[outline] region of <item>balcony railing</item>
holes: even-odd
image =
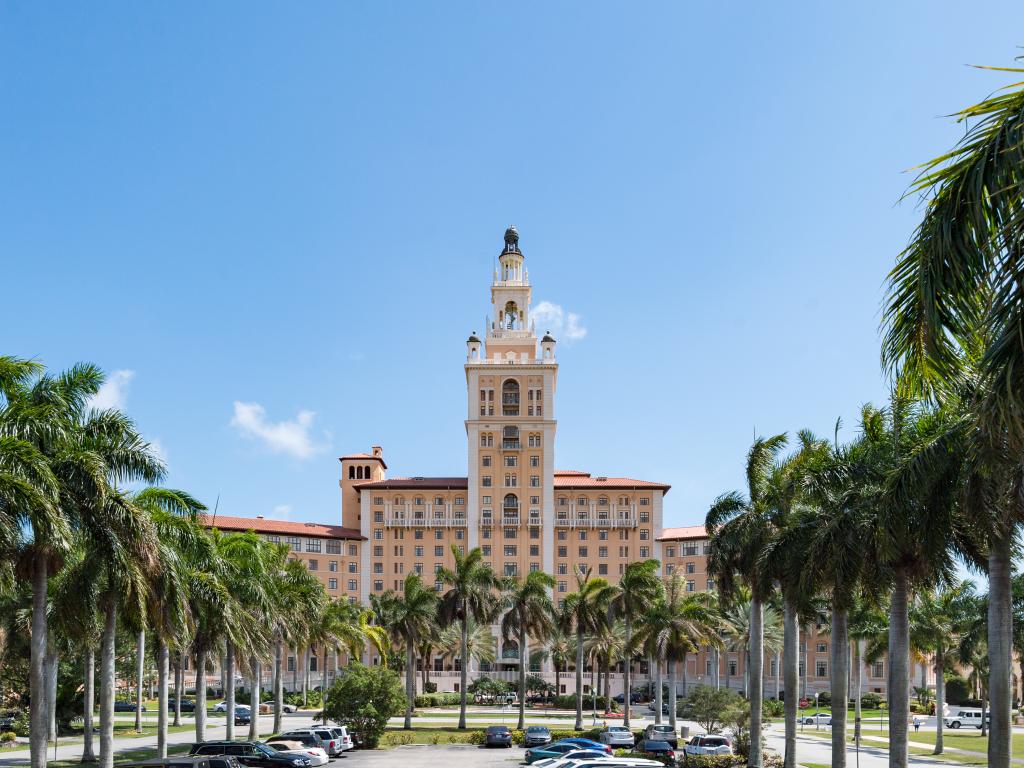
[[[522,443],[518,440],[502,440],[502,450],[509,451],[513,450],[517,451],[522,449]]]
[[[504,514],[502,517],[502,526],[517,526],[520,522],[520,518],[518,514]]]

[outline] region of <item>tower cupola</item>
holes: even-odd
[[[504,233],[504,247],[499,257],[500,267],[499,272],[496,276],[496,281],[512,284],[523,284],[527,279],[523,266],[524,258],[519,246],[519,235],[515,226],[510,226]]]
[[[478,362],[481,357],[481,341],[475,330],[469,337],[467,341],[467,361],[472,362]]]

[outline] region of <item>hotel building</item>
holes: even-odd
[[[556,468],[558,366],[555,340],[548,332],[539,338],[530,313],[532,289],[516,229],[508,228],[490,287],[491,315],[482,334],[473,333],[467,338],[465,363],[467,463],[464,474],[444,477],[409,476],[389,477],[382,447],[340,457],[341,526],[241,518],[216,518],[215,525],[226,530],[255,530],[273,541],[284,543],[322,579],[330,596],[368,604],[371,595],[400,590],[407,574],[418,573],[441,592],[445,585],[434,574],[453,565],[452,546],[465,551],[479,546],[494,570],[508,577],[542,569],[557,579],[553,597],[558,601],[574,589],[576,568],[590,568],[594,574],[615,583],[629,562],[654,558],[662,563],[662,575],[681,573],[690,592],[715,589],[707,570],[708,539],[704,527],[663,528],[663,503],[670,486],[661,482]],[[801,696],[828,689],[829,639],[812,624],[801,637]],[[470,679],[482,673],[514,680],[519,654],[497,637],[497,661],[470,669]],[[705,650],[690,656],[680,677],[680,695],[688,685],[714,682],[712,654]],[[744,654],[738,649],[720,652],[718,682],[738,690],[744,687]],[[434,658],[430,675],[440,690],[455,690],[458,684],[457,663]],[[885,661],[866,666],[863,690],[885,692]],[[764,663],[766,696],[773,695],[780,656],[768,653]],[[557,682],[562,693],[573,693],[574,677],[563,674]],[[634,673],[637,686],[646,682],[647,664],[637,663]],[[550,662],[533,669],[556,682]],[[612,674],[613,693],[621,692],[622,674]],[[584,685],[591,685],[589,667]]]

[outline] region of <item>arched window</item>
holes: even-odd
[[[562,496],[558,498],[558,506],[567,506],[568,504],[568,498],[563,496]]]
[[[424,505],[424,501],[423,497],[416,496],[414,500],[414,504],[417,506],[422,506]]]
[[[443,497],[437,496],[439,497],[435,497],[434,504],[439,507],[443,506],[445,502]]]
[[[357,467],[356,472],[356,478],[359,479],[363,479],[363,467],[359,466],[361,467]]]
[[[364,475],[365,479],[370,479],[371,477],[370,467],[366,466],[364,469]]]
[[[506,416],[519,416],[520,390],[518,382],[513,379],[507,379],[502,386],[502,414]]]
[[[355,467],[351,465],[350,465],[348,469],[348,475],[349,479],[354,479],[355,477]]]
[[[519,502],[516,494],[506,494],[503,501],[503,509],[507,512],[518,512],[519,506]]]
[[[400,496],[396,496],[394,500],[394,505],[397,506],[403,506],[404,504],[404,497]]]
[[[513,330],[519,328],[520,312],[514,301],[510,301],[506,303],[503,314],[504,314],[504,325],[506,329]]]
[[[607,506],[608,504],[608,497],[604,496],[600,496],[598,499],[598,505],[603,506]]]

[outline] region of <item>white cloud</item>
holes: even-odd
[[[243,436],[260,441],[274,453],[285,453],[300,459],[306,459],[325,449],[326,445],[317,443],[311,434],[315,413],[307,410],[300,410],[295,419],[272,422],[267,420],[264,407],[257,403],[246,403],[234,401],[234,415],[230,424],[237,428]]]
[[[272,514],[274,519],[279,519],[288,520],[293,509],[292,505],[286,504],[282,504],[274,507]]]
[[[546,300],[538,303],[532,310],[532,314],[537,326],[538,332],[549,331],[553,334],[556,340],[570,342],[581,340],[587,335],[587,329],[581,323],[580,315],[565,311],[562,306]]]
[[[116,370],[108,376],[99,390],[89,401],[89,406],[98,410],[105,410],[112,409],[123,410],[126,405],[129,386],[135,375],[133,370]]]
[[[157,457],[166,465],[168,464],[168,458],[166,450],[159,439],[150,439],[149,444],[150,448]]]

